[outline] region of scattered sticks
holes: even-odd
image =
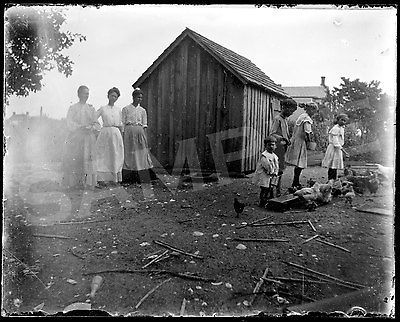
[[[156,286],[147,293],[140,301],[136,304],[135,309],[138,309],[142,303],[143,303],[146,298],[147,298],[153,293],[160,287],[164,284],[172,279],[173,278],[168,278],[170,279],[165,280],[161,283]]]
[[[312,280],[304,280],[300,278],[295,278],[279,277],[275,277],[276,280],[281,281],[279,280],[285,281],[294,282],[309,283],[322,284],[326,284],[328,283],[324,281]]]
[[[232,239],[236,241],[251,242],[289,242],[289,240],[287,239],[266,239],[248,238],[234,238]]]
[[[34,234],[31,236],[38,237],[51,238],[68,239],[75,239],[72,237],[62,236],[58,235],[54,235],[40,234]]]
[[[318,235],[314,235],[314,236],[309,238],[302,242],[302,244],[304,244],[320,236]]]
[[[94,223],[103,222],[110,221],[108,220],[88,220],[86,221],[78,221],[62,222],[54,223],[54,225],[64,225],[81,224]]]
[[[207,282],[212,282],[216,279],[212,279],[194,275],[184,273],[176,272],[165,270],[156,270],[134,269],[107,269],[109,270],[104,270],[92,272],[82,273],[82,275],[94,275],[104,273],[129,273],[127,274],[134,273],[151,273],[164,274],[168,274],[176,277],[180,277],[186,279],[202,281]]]
[[[281,285],[285,284],[283,283],[282,282],[278,280],[265,277],[262,277],[263,280],[269,282],[275,283]]]
[[[295,270],[296,273],[312,278],[316,278],[327,283],[332,284],[333,284],[345,287],[351,289],[355,290],[359,290],[360,289],[359,287],[355,287],[345,284],[339,282],[335,282],[331,280],[320,277],[317,277],[311,274],[308,274],[304,272],[297,270]]]
[[[253,295],[250,301],[250,304],[251,306],[257,296],[258,293],[262,286],[264,282],[264,280],[267,276],[269,272],[269,268],[267,267],[264,272],[262,276],[258,282],[257,283],[253,291]]]
[[[3,250],[4,250],[20,263],[38,280],[44,287],[47,291],[49,289],[37,275],[32,271],[28,265],[23,262],[12,253],[5,248],[3,246]]]
[[[160,241],[154,240],[153,242],[161,246],[177,252],[180,253],[193,257],[200,259],[203,259],[203,257],[198,255],[186,252],[168,244]]]
[[[340,249],[346,252],[350,253],[351,251],[345,248],[334,244],[321,239],[316,239],[316,241],[317,241],[324,244],[329,245],[336,248]]]
[[[262,226],[275,225],[287,225],[304,224],[309,224],[309,221],[291,221],[287,222],[283,222],[279,223],[272,222],[260,224],[254,224],[251,226],[256,227]]]
[[[310,220],[308,220],[308,222],[313,231],[316,232],[316,230],[314,226]]]
[[[180,314],[180,316],[184,316],[185,312],[185,309],[187,301],[184,297],[181,305]]]
[[[256,223],[266,220],[270,218],[270,216],[266,217],[265,217],[258,220],[254,221],[250,223],[246,223],[245,225],[237,226],[236,225],[236,229],[240,229],[245,227],[254,225]]]
[[[69,252],[73,255],[81,259],[86,259],[86,257],[76,253],[72,248],[68,250],[70,251]]]
[[[170,251],[167,250],[165,251],[159,255],[143,266],[142,265],[142,269],[143,269],[149,266],[165,255]]]
[[[356,283],[342,280],[338,278],[331,276],[327,274],[321,273],[319,272],[300,265],[295,263],[290,262],[282,261],[284,263],[290,266],[291,266],[305,270],[315,274],[318,275],[326,277],[332,280],[355,287],[361,288],[365,288],[367,286]]]

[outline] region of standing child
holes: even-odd
[[[264,208],[268,200],[269,199],[273,198],[273,185],[276,181],[279,169],[279,161],[277,156],[274,152],[276,148],[276,138],[272,136],[268,136],[264,141],[264,145],[265,151],[261,155],[260,160],[258,161],[256,170],[253,179],[253,183],[259,186],[261,190],[260,195],[260,201],[259,206]]]
[[[318,106],[313,102],[305,105],[304,109],[305,113],[300,114],[295,123],[295,127],[294,128],[290,146],[288,148],[285,161],[290,164],[295,166],[294,169],[294,174],[293,178],[292,187],[290,190],[297,190],[302,188],[302,185],[300,183],[300,176],[303,169],[307,167],[307,148],[309,143],[313,141],[313,135],[312,128],[313,120],[310,118],[318,111]]]
[[[335,124],[329,132],[328,142],[329,142],[324,158],[322,161],[322,166],[328,168],[328,181],[332,179],[335,180],[337,179],[337,169],[344,169],[343,156],[343,151],[347,157],[348,155],[347,151],[343,150],[344,138],[344,128],[348,120],[348,116],[345,114],[339,114],[335,120]]]
[[[275,116],[272,124],[271,135],[277,139],[277,145],[275,153],[278,157],[279,161],[279,165],[278,180],[276,188],[276,195],[278,198],[281,194],[281,177],[284,171],[285,167],[285,155],[289,145],[290,145],[290,137],[288,127],[287,119],[297,108],[297,103],[292,99],[286,99],[280,102],[281,108],[281,113]]]

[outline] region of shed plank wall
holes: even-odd
[[[268,92],[250,85],[244,85],[218,62],[191,39],[187,38],[182,41],[140,85],[144,93],[143,106],[147,109],[148,117],[148,136],[151,153],[164,168],[170,169],[174,166],[176,158],[183,159],[185,152],[180,149],[182,155],[177,155],[179,148],[179,143],[184,140],[195,138],[198,156],[202,169],[214,169],[214,162],[210,143],[219,154],[243,150],[242,159],[229,163],[228,167],[230,171],[247,172],[254,171],[260,154],[263,148],[263,140],[269,133],[275,110],[279,109],[279,99]],[[223,143],[223,152],[219,142],[210,141],[207,135],[216,133],[220,131],[226,131]],[[243,128],[243,136],[229,139],[229,129]]]
[[[279,103],[278,99],[273,97],[267,92],[257,88],[247,85],[244,94],[244,111],[243,124],[246,128],[243,138],[243,145],[245,149],[244,154],[244,160],[242,163],[242,171],[247,172],[254,171],[261,152],[263,151],[263,140],[269,133],[273,115],[272,104],[271,99],[275,99]]]
[[[193,41],[185,38],[163,61],[140,86],[144,93],[143,106],[147,109],[148,117],[148,128],[149,144],[153,155],[164,168],[172,168],[177,157],[182,159],[183,155],[177,155],[180,140],[196,138],[198,156],[203,169],[212,169],[214,165],[210,144],[220,147],[218,142],[209,142],[206,134],[212,134],[218,131],[242,126],[243,118],[243,86],[229,71],[224,79],[224,67]],[[239,145],[238,139],[229,141],[224,147],[224,153],[237,150]],[[226,88],[225,102],[228,113],[222,113],[224,88]]]

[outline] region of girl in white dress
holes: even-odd
[[[108,97],[109,103],[98,110],[96,116],[98,117],[102,116],[103,126],[97,139],[95,148],[96,154],[96,162],[97,180],[100,185],[104,185],[107,181],[114,184],[122,181],[122,170],[124,159],[124,150],[123,141],[121,133],[122,130],[121,109],[114,105],[120,95],[120,91],[115,86],[108,91]]]
[[[348,116],[345,114],[339,114],[336,119],[335,124],[329,132],[328,142],[329,142],[324,158],[322,161],[322,166],[328,168],[328,181],[332,179],[335,180],[337,179],[337,169],[344,169],[343,156],[343,151],[347,157],[348,153],[343,149],[344,141],[344,128],[348,120]]]

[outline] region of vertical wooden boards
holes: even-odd
[[[194,59],[194,63],[196,67],[195,70],[195,135],[197,139],[196,141],[199,147],[200,140],[199,139],[200,132],[199,130],[200,118],[200,98],[201,76],[201,54],[200,50],[197,46],[196,49],[196,53]],[[201,145],[198,150],[199,150],[200,156],[200,160],[202,160],[201,153]]]
[[[243,89],[243,113],[242,124],[243,128],[242,147],[242,154],[241,165],[241,169],[245,169],[247,152],[248,142],[248,134],[247,117],[248,113],[247,98],[248,86],[244,84]]]
[[[168,85],[167,87],[169,77],[168,73],[169,69],[169,64],[161,64],[160,67],[160,76],[159,74],[160,82],[160,89],[161,95],[158,100],[161,100],[161,106],[160,117],[161,121],[160,132],[160,136],[162,160],[162,164],[167,164],[169,159],[168,149],[169,115],[168,92]]]
[[[218,162],[225,161],[223,155],[227,153],[233,153],[240,156],[238,160],[231,159],[228,165],[229,171],[242,172],[247,172],[255,170],[259,155],[263,148],[263,139],[268,135],[273,115],[272,110],[273,106],[272,96],[263,89],[251,83],[245,84],[229,71],[202,47],[191,38],[187,37],[182,39],[177,46],[173,48],[142,82],[140,87],[145,91],[144,107],[147,108],[149,121],[149,141],[152,153],[165,168],[173,168],[176,158],[183,160],[187,151],[194,154],[193,145],[195,143],[202,169],[212,169]],[[190,140],[190,152],[179,148],[179,143],[185,140]],[[220,142],[216,142],[216,137],[223,140],[221,151]],[[224,137],[214,135],[222,131],[224,132]]]
[[[267,136],[272,120],[270,117],[270,95],[265,91],[261,89],[253,87],[249,85],[244,86],[243,103],[243,127],[245,127],[243,134],[243,147],[245,150],[243,153],[244,160],[242,160],[242,171],[247,172],[255,170],[258,159],[263,149],[263,139]]]
[[[175,101],[175,65],[171,59],[168,59],[168,65],[170,66],[169,77],[169,98],[168,96],[169,106],[168,111],[169,115],[169,119],[168,146],[168,167],[173,165],[175,157],[175,137],[174,133],[175,129],[175,125],[174,112],[177,108]]]
[[[162,71],[162,65],[160,65],[155,71],[156,78],[157,82],[157,92],[156,90],[157,96],[157,111],[156,115],[157,115],[156,119],[157,137],[157,157],[160,163],[164,165],[165,164],[164,157],[162,149],[163,149],[162,144],[162,137],[163,135],[161,127],[162,125],[162,116],[163,118],[162,111],[162,75],[161,77]]]

